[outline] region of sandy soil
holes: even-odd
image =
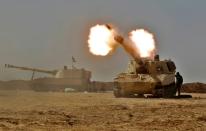
[[[95,130],[109,130],[113,131],[124,130],[139,130],[137,131],[146,130],[150,131],[153,130],[169,130],[173,131],[178,130],[197,130],[202,131],[206,130],[206,94],[193,94],[194,98],[190,99],[156,99],[134,98],[114,98],[113,93],[54,93],[50,92],[46,93],[27,91],[0,91],[0,130],[20,130],[31,131],[36,130],[52,130],[50,131],[59,130],[86,130],[90,131]]]

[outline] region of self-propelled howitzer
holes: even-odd
[[[175,78],[176,67],[174,62],[171,60],[161,60],[159,59],[159,55],[156,55],[154,59],[141,58],[136,54],[135,53],[134,49],[124,42],[124,39],[120,36],[118,36],[114,39],[119,43],[120,43],[125,50],[125,51],[129,53],[133,58],[134,59],[129,62],[126,72],[122,73],[119,74],[114,80],[115,85],[114,90],[114,95],[117,97],[129,97],[142,96],[145,94],[150,94],[154,97],[173,97],[176,95]]]
[[[33,72],[32,76],[32,80],[30,82],[33,89],[37,91],[64,91],[64,89],[66,89],[70,88],[76,91],[83,91],[88,90],[88,89],[90,85],[91,73],[92,72],[84,69],[80,69],[73,67],[72,69],[68,69],[65,65],[63,69],[56,70],[52,70],[40,69],[28,67],[17,66],[13,65],[5,64],[6,69],[7,68],[11,68],[28,71],[32,71]],[[35,78],[34,77],[34,73],[37,73],[35,72],[44,73],[51,75],[53,77]]]

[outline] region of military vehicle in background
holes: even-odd
[[[90,86],[91,72],[84,69],[78,69],[74,67],[72,69],[68,69],[67,66],[64,66],[64,68],[60,70],[46,70],[33,68],[16,66],[7,64],[4,66],[7,68],[12,68],[29,71],[32,71],[32,75],[30,83],[32,89],[38,91],[63,91],[66,89],[70,89],[74,91],[84,91],[89,90],[87,89],[91,87]],[[45,73],[51,75],[51,77],[39,78],[34,79],[34,74],[38,72],[43,73]]]

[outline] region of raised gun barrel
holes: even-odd
[[[127,53],[131,55],[134,59],[138,65],[139,70],[140,69],[145,67],[143,67],[144,65],[144,64],[140,56],[136,50],[135,49],[133,45],[127,41],[125,40],[124,39],[121,35],[117,34],[116,34],[113,39],[123,47]],[[105,26],[110,30],[113,28],[110,24],[106,24]]]
[[[134,47],[125,41],[123,37],[119,35],[118,35],[114,37],[114,40],[118,42],[125,50],[126,52],[130,54],[139,65],[142,65],[143,63],[143,62],[140,57],[138,53],[136,51]]]

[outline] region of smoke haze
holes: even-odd
[[[157,39],[157,48],[161,58],[171,58],[176,62],[178,70],[182,73],[186,82],[195,81],[206,82],[206,72],[205,68],[206,62],[206,58],[204,53],[206,48],[205,40],[206,28],[205,24],[206,20],[205,14],[206,10],[206,0],[180,0],[167,1],[159,0],[132,0],[128,1],[122,0],[106,0],[102,1],[98,0],[74,0],[76,1],[68,0],[17,0],[0,0],[0,61],[1,69],[0,80],[21,79],[30,79],[31,72],[18,71],[10,69],[4,69],[4,64],[9,64],[46,69],[56,69],[63,68],[63,64],[71,66],[73,55],[77,61],[76,66],[80,68],[85,68],[93,71],[93,79],[100,80],[111,81],[116,74],[125,70],[129,57],[122,48],[118,48],[113,55],[105,57],[94,56],[88,52],[87,41],[90,27],[96,24],[113,23],[119,27],[121,31],[128,32],[137,28],[149,28],[155,35]]]

